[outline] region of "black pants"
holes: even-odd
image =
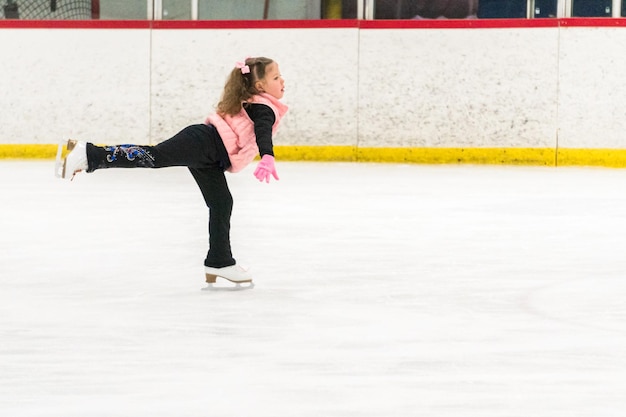
[[[98,147],[88,142],[87,146],[88,172],[106,168],[159,168],[175,166],[187,166],[201,191],[209,210],[209,248],[204,264],[213,267],[223,267],[236,264],[232,256],[230,242],[230,221],[233,204],[233,200],[223,171],[229,166],[228,157],[222,141],[215,128],[209,125],[200,124],[187,127],[171,138],[154,146],[122,145]]]

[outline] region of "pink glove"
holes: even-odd
[[[261,159],[256,168],[254,172],[254,176],[260,181],[265,180],[268,184],[270,181],[270,174],[277,180],[279,180],[276,170],[274,162],[274,157],[270,155],[266,154]]]

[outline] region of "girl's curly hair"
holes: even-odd
[[[240,112],[244,103],[259,92],[255,86],[256,82],[264,78],[267,66],[275,61],[265,57],[252,57],[245,60],[245,64],[249,67],[250,71],[244,74],[240,68],[234,68],[229,75],[225,84],[221,99],[217,106],[217,113],[221,115],[234,115]]]

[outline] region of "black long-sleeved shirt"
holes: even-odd
[[[260,156],[269,155],[274,156],[273,152],[272,129],[276,119],[274,112],[270,107],[264,104],[256,103],[249,103],[244,105],[244,108],[252,121],[253,121],[256,140],[259,150]]]

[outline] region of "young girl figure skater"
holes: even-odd
[[[274,158],[272,138],[276,131],[280,121],[287,111],[287,106],[279,101],[284,95],[284,82],[277,63],[266,57],[254,57],[237,63],[227,80],[215,113],[207,117],[205,123],[188,126],[171,138],[154,146],[127,145],[97,146],[91,143],[71,140],[67,142],[68,155],[62,161],[60,157],[64,143],[60,144],[57,156],[56,176],[71,179],[79,171],[91,172],[107,168],[159,168],[175,166],[184,166],[188,168],[199,187],[209,210],[209,249],[204,262],[206,279],[210,287],[219,276],[235,283],[252,283],[252,277],[249,271],[238,264],[232,255],[230,241],[230,221],[233,203],[224,172],[238,172],[251,163],[258,154],[262,157],[253,174],[260,181],[269,182],[272,175],[278,181]]]

